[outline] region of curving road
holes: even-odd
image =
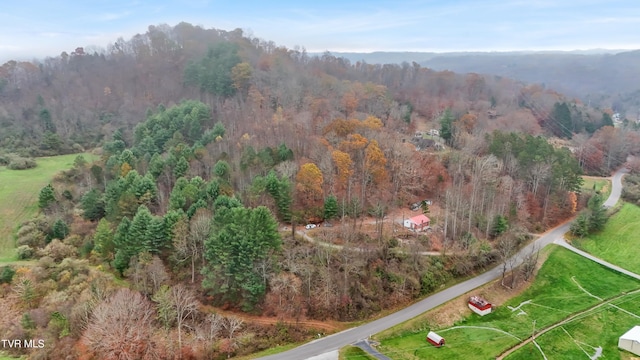
[[[307,359],[325,353],[337,350],[347,345],[356,343],[386,329],[408,320],[464,294],[476,288],[484,285],[502,276],[502,263],[494,268],[482,274],[432,295],[416,303],[394,313],[366,324],[353,328],[319,339],[282,353],[261,358],[265,360],[294,360]],[[627,271],[614,266],[572,247],[564,241],[563,235],[569,231],[571,222],[569,221],[549,231],[536,240],[519,251],[511,260],[515,266],[519,265],[527,255],[536,249],[541,249],[552,242],[558,244],[581,255],[622,272]],[[627,169],[622,169],[615,173],[613,177],[611,194],[604,205],[610,207],[616,204],[621,194],[621,179]],[[640,279],[640,275],[629,273],[634,277]]]

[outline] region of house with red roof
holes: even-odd
[[[404,220],[404,227],[411,229],[415,231],[422,231],[427,229],[430,225],[430,219],[426,216],[422,214]]]

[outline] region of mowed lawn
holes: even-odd
[[[602,259],[636,273],[640,273],[640,207],[629,203],[625,203],[620,210],[607,221],[603,230],[597,234],[593,234],[583,239],[575,239],[571,241],[573,245]]]
[[[7,261],[14,260],[14,233],[18,224],[37,214],[37,203],[39,191],[52,179],[55,174],[63,170],[73,167],[74,159],[80,154],[71,154],[59,156],[36,158],[37,168],[25,170],[10,170],[4,166],[0,167],[0,261]],[[83,155],[88,162],[95,160],[97,156],[85,153]]]
[[[416,322],[413,330],[403,330],[402,324],[379,335],[381,342],[379,349],[382,353],[394,359],[491,359],[530,336],[535,322],[535,327],[538,331],[603,302],[595,297],[606,299],[640,288],[640,281],[628,277],[607,269],[565,249],[552,245],[550,253],[531,286],[521,294],[510,300],[485,317],[481,317],[468,311],[468,316],[449,328],[429,328],[428,315],[423,317],[425,322]],[[433,330],[446,339],[446,346],[437,349],[424,341],[428,330]],[[601,329],[594,327],[583,330],[591,336],[603,335],[614,336],[613,332],[609,335],[602,333]]]

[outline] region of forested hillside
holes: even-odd
[[[640,51],[591,50],[585,51],[475,52],[436,53],[418,52],[395,52],[349,53],[331,52],[336,56],[342,56],[353,61],[365,61],[369,63],[390,63],[415,62],[425,67],[440,71],[448,70],[458,73],[476,73],[511,78],[530,84],[539,84],[602,109],[611,109],[631,121],[640,120],[640,89],[638,85],[640,78],[639,63]]]
[[[147,32],[90,54],[82,48],[34,63],[5,63],[0,70],[0,146],[5,164],[22,155],[24,158],[92,150],[102,158],[93,164],[78,156],[72,169],[61,173],[38,194],[39,216],[19,226],[16,235],[16,257],[30,262],[1,269],[0,334],[7,338],[45,338],[48,345],[41,349],[14,349],[15,353],[30,353],[33,358],[107,358],[116,345],[121,358],[225,358],[309,338],[336,321],[364,320],[384,310],[402,306],[453,281],[505,260],[530,236],[571,217],[585,205],[593,192],[581,192],[582,173],[608,174],[639,149],[638,133],[631,126],[614,128],[610,115],[573,101],[554,91],[501,78],[439,72],[413,65],[368,65],[330,56],[310,57],[301,49],[286,49],[262,40],[243,36],[240,30],[228,32],[181,23],[175,27],[151,26]],[[401,227],[404,219],[422,213],[430,217],[430,227],[420,233]],[[511,281],[531,276],[514,270]]]

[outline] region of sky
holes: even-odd
[[[88,0],[80,1],[58,0],[5,0],[0,7],[0,64],[10,59],[25,60],[59,55],[63,51],[71,52],[77,47],[104,47],[121,37],[127,40],[137,33],[144,33],[149,25],[167,24],[173,26],[183,21],[200,26],[225,30],[243,29],[246,34],[290,48],[297,46],[305,48],[309,52],[339,51],[346,52],[402,51],[448,52],[455,51],[579,50],[594,49],[640,49],[640,3],[636,0],[579,0],[415,0],[403,1],[371,0],[363,1],[341,0],[292,1],[198,0]]]

